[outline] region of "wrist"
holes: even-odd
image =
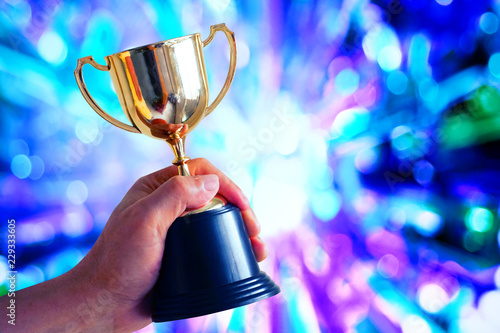
[[[131,278],[131,273],[113,265],[103,264],[110,261],[100,261],[95,258],[102,258],[102,255],[95,255],[99,250],[99,246],[95,246],[80,263],[70,271],[65,274],[64,278],[68,284],[69,292],[76,296],[73,309],[76,326],[86,332],[130,332],[135,331],[151,323],[151,316],[146,306],[144,299],[138,300],[130,299],[127,294],[130,288],[127,283]]]
[[[113,280],[109,280],[98,274],[99,270],[99,264],[92,261],[91,257],[88,254],[78,265],[62,276],[64,288],[69,295],[73,295],[71,303],[72,313],[71,321],[67,323],[66,331],[91,332],[130,332],[121,320],[123,307],[118,296],[112,292],[113,288]]]
[[[100,292],[90,284],[88,278],[83,274],[81,268],[77,266],[65,274],[31,287],[16,291],[16,303],[18,304],[16,314],[16,326],[0,326],[2,332],[71,332],[120,332],[116,325],[114,308],[110,306],[100,306],[98,297],[102,297]],[[4,299],[0,302],[3,306]]]

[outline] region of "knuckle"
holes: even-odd
[[[117,214],[116,218],[120,221],[140,221],[144,219],[145,215],[147,215],[147,212],[141,206],[137,205],[131,205]]]
[[[199,158],[193,159],[199,163],[206,164],[204,163],[209,163],[207,159],[202,157]]]
[[[142,215],[144,214],[144,209],[140,205],[136,205],[134,204],[130,206],[125,210],[123,212],[123,216],[126,217],[132,217],[133,219],[137,219]]]
[[[178,193],[185,193],[189,192],[189,188],[186,177],[180,176],[176,176],[172,177],[169,181],[171,184],[173,192],[174,191]]]
[[[143,175],[142,177],[138,178],[133,185],[134,186],[138,186],[143,184],[145,180],[145,178]]]
[[[192,160],[195,165],[206,166],[212,166],[212,165],[206,158],[200,157],[202,158],[197,158],[193,160]]]
[[[149,181],[149,178],[147,176],[143,176],[141,177],[135,182],[133,186],[138,186],[147,185]]]

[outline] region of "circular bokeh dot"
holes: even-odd
[[[488,67],[490,72],[494,77],[499,78],[500,78],[500,53],[496,53],[492,55],[491,56],[488,63]]]
[[[30,175],[31,171],[31,162],[29,158],[25,155],[21,154],[14,157],[11,162],[11,170],[14,175],[21,179],[25,179],[26,178]]]
[[[84,203],[87,199],[88,193],[87,186],[81,181],[77,180],[70,183],[67,188],[66,193],[67,196],[70,201],[75,204],[80,204]]]
[[[493,34],[497,32],[499,25],[499,20],[497,16],[493,13],[491,12],[487,12],[483,14],[482,14],[479,21],[479,25],[482,31],[487,34]]]
[[[405,92],[407,88],[408,83],[408,79],[407,77],[403,72],[399,71],[393,71],[388,74],[387,79],[387,89],[394,94],[399,95]]]
[[[31,164],[32,169],[29,178],[35,180],[41,178],[44,173],[45,169],[45,166],[43,160],[39,157],[35,155],[29,157]]]

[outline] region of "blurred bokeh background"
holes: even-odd
[[[421,0],[284,0],[59,1],[3,0],[0,4],[0,173],[1,212],[0,295],[5,294],[7,219],[16,219],[18,289],[61,275],[79,262],[93,244],[117,203],[137,178],[169,165],[173,157],[166,143],[113,128],[92,111],[79,92],[73,74],[77,59],[91,54],[102,65],[104,56],[137,46],[194,33],[207,37],[210,25],[225,22],[237,35],[238,67],[232,87],[220,106],[187,137],[188,156],[207,158],[227,174],[245,191],[260,219],[271,257],[260,265],[283,288],[280,295],[252,305],[194,319],[148,326],[144,332],[500,332],[500,283],[499,219],[500,175],[500,1]],[[212,100],[223,84],[228,68],[228,45],[223,33],[204,49]],[[107,73],[85,66],[84,74],[88,87],[100,105],[118,119],[126,121]]]

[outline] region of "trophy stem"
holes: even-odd
[[[185,155],[184,140],[179,138],[175,139],[177,140],[173,140],[167,141],[171,147],[174,153],[175,157],[175,158],[172,162],[172,164],[177,165],[179,173],[179,175],[184,176],[189,176],[191,175],[189,171],[188,167],[186,163],[190,159],[189,157]]]
[[[181,164],[183,165],[178,165],[178,167],[179,175],[184,176],[190,176],[190,173],[188,168],[186,164]]]

